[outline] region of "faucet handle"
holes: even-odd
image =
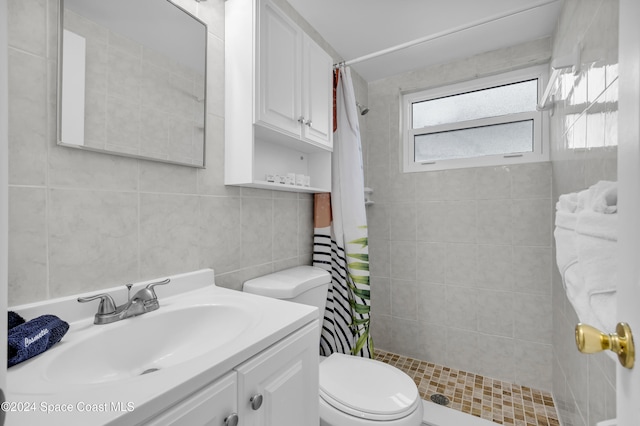
[[[85,303],[94,300],[99,299],[101,300],[99,305],[97,314],[103,315],[104,314],[109,314],[114,313],[116,309],[114,300],[110,295],[105,293],[106,294],[100,294],[92,296],[84,297],[80,297],[76,300],[81,303]]]
[[[165,285],[170,283],[170,279],[168,277],[167,279],[160,281],[151,283],[146,286],[146,289],[149,289],[153,295],[155,297],[156,297],[154,287],[160,285]]]
[[[139,303],[143,303],[145,307],[146,312],[158,309],[159,307],[159,303],[154,288],[155,286],[160,285],[168,284],[171,280],[167,278],[166,280],[151,283],[147,285],[144,289],[139,290],[133,297],[132,302]]]
[[[150,283],[145,288],[141,289],[135,293],[132,300],[137,301],[142,301],[146,303],[153,302],[157,302],[157,296],[154,289],[155,286],[160,285],[168,284],[171,280],[167,278],[166,280]]]

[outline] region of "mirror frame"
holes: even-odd
[[[175,3],[171,0],[157,0],[160,1],[165,1],[204,26],[204,69],[203,114],[202,159],[202,164],[196,164],[170,160],[142,155],[109,150],[67,143],[62,140],[62,94],[63,60],[64,6],[65,0],[59,0],[58,14],[57,57],[57,77],[56,94],[57,98],[56,109],[57,114],[56,145],[65,147],[117,156],[139,159],[202,169],[206,168],[207,115],[208,69],[209,33],[207,23]]]

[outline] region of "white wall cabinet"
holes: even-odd
[[[332,149],[332,117],[330,113],[332,106],[332,59],[324,50],[269,1],[262,1],[260,8],[259,66],[258,71],[259,89],[256,113],[256,123],[287,133],[293,137],[328,149]]]
[[[318,346],[318,323],[314,321],[262,352],[238,366],[222,377],[171,408],[143,424],[155,426],[183,425],[204,426],[286,426],[317,425],[319,421],[318,367],[319,363]]]
[[[285,14],[269,0],[228,0],[225,5],[225,184],[294,191],[327,192],[331,190],[331,152],[333,145],[332,87],[332,58]],[[288,173],[310,175],[312,188],[278,184],[270,184],[265,181],[265,174],[284,175]]]
[[[258,91],[255,114],[257,123],[287,133],[296,138],[300,138],[302,126],[302,61],[302,31],[270,2],[264,1],[260,3],[259,16],[259,57],[257,73]]]

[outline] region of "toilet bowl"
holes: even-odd
[[[423,412],[422,403],[416,386],[411,378],[396,368],[378,361],[336,353],[323,360],[320,365],[320,426],[353,426],[376,425],[413,426],[421,424]]]
[[[422,421],[423,407],[417,387],[411,378],[399,369],[375,360],[336,353],[326,358],[321,357],[319,368],[319,399],[320,426],[420,426]],[[310,266],[300,266],[250,280],[244,283],[243,291],[264,296],[315,306],[320,310],[319,320],[322,327],[327,290],[332,276],[323,269]]]

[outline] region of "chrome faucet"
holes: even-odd
[[[167,278],[165,280],[148,284],[145,288],[141,289],[135,293],[133,297],[130,297],[131,284],[127,284],[128,294],[128,300],[126,303],[116,307],[115,303],[111,295],[105,293],[87,297],[78,298],[77,301],[83,303],[98,299],[101,300],[94,318],[94,324],[107,324],[119,321],[130,317],[139,315],[159,309],[159,303],[154,288],[154,286],[168,284],[171,280]]]

